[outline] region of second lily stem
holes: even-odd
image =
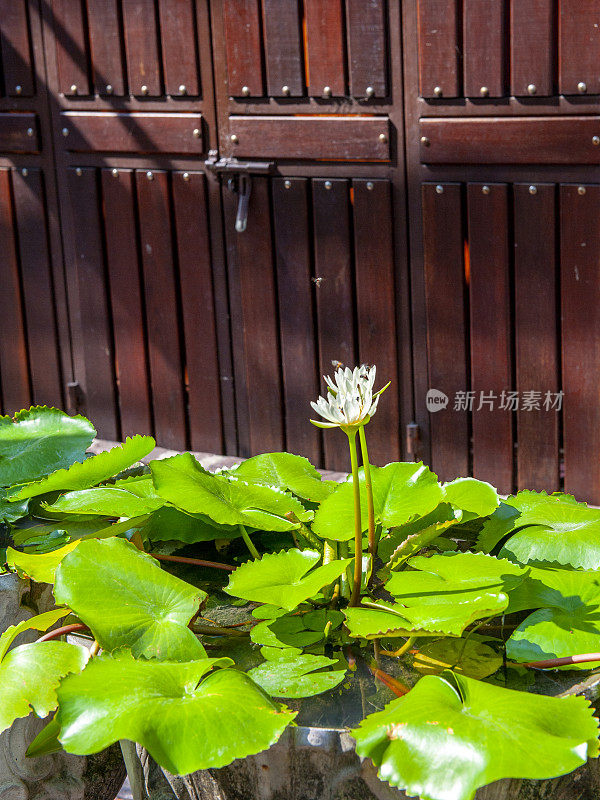
[[[244,526],[240,524],[238,526],[241,533],[243,539],[248,549],[255,560],[260,560],[261,557],[258,551],[252,541]]]
[[[359,480],[356,441],[356,429],[351,429],[347,431],[349,443],[353,481],[354,509],[355,536],[354,537],[355,552],[354,575],[353,586],[349,606],[353,607],[358,605],[360,598],[362,571],[362,533],[361,510],[360,485]]]
[[[359,433],[361,449],[365,478],[365,486],[367,498],[368,522],[368,549],[373,563],[376,555],[377,545],[375,534],[375,520],[373,494],[372,485],[370,464],[368,456],[366,437],[364,429],[364,424],[359,429]]]

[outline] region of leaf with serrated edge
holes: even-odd
[[[248,671],[248,675],[272,697],[291,698],[302,698],[316,695],[335,688],[344,678],[347,670],[337,670],[326,672],[314,672],[339,663],[335,660],[323,656],[309,655],[301,655],[291,659],[280,659],[269,661]]]
[[[484,525],[478,541],[478,548],[488,553],[507,535],[513,534],[503,547],[502,555],[522,564],[539,562],[558,563],[584,569],[600,569],[600,510],[589,508],[586,504],[576,502],[572,497],[564,495],[548,495],[542,492],[523,491],[507,499]]]
[[[0,417],[0,486],[11,486],[15,484],[31,481],[85,459],[85,452],[92,442],[96,433],[92,424],[82,416],[70,416],[57,409],[44,406],[38,406],[25,410],[19,411],[12,420],[7,416]]]
[[[315,551],[292,549],[275,554],[267,554],[259,561],[248,562],[236,569],[232,574],[225,590],[231,595],[252,601],[272,604],[291,611],[302,602],[316,594],[320,589],[335,580],[345,571],[350,559],[336,560],[312,570],[322,557]]]
[[[496,490],[491,484],[474,478],[467,477],[457,479],[443,485],[444,497],[445,502],[450,503],[453,507],[476,514],[479,518],[492,514],[499,504],[499,498]]]
[[[93,456],[81,463],[76,463],[67,469],[60,469],[41,479],[18,486],[11,487],[7,492],[11,500],[20,500],[37,496],[53,491],[78,490],[90,488],[108,479],[115,474],[137,462],[150,453],[155,446],[155,440],[149,436],[136,436],[126,439],[124,444]]]
[[[271,747],[296,714],[276,704],[244,674],[234,669],[218,669],[202,679],[211,668],[231,663],[229,659],[206,659],[184,663],[136,661],[124,654],[117,657],[100,656],[94,659],[82,673],[63,680],[59,690],[59,721],[61,728],[60,741],[68,752],[79,754],[96,753],[122,738],[142,744],[163,768],[174,774],[187,774],[203,769],[223,767],[235,760]]]
[[[134,655],[182,661],[202,657],[206,652],[188,626],[206,593],[163,571],[157,561],[123,539],[110,539],[82,541],[76,549],[65,557],[56,571],[55,596],[57,602],[67,604],[90,629],[103,649],[109,651],[130,646]]]
[[[285,515],[292,513],[299,519],[307,519],[308,515],[301,503],[290,495],[273,488],[229,479],[206,472],[191,454],[185,453],[170,458],[152,462],[150,466],[157,492],[176,507],[184,511],[206,515],[218,524],[233,525],[242,525],[259,530],[272,531],[288,531],[298,526]]]
[[[130,518],[149,514],[161,508],[166,502],[160,498],[154,498],[142,497],[121,488],[104,486],[76,491],[65,493],[51,505],[46,506],[48,511],[56,513],[95,515],[119,518],[123,517]]]
[[[389,703],[383,711],[370,715],[351,733],[357,743],[356,750],[359,756],[373,759],[381,779],[425,800],[472,800],[477,788],[504,778],[527,779],[546,779],[569,773],[598,753],[598,726],[588,702],[582,697],[553,698],[506,689],[445,671],[441,677],[426,676],[406,695]]]
[[[419,649],[413,660],[413,667],[422,674],[438,674],[448,668],[459,674],[463,674],[476,679],[482,679],[495,673],[503,665],[503,657],[487,644],[474,634],[467,634],[468,638],[464,639],[459,639],[447,637],[440,639],[419,644]]]
[[[318,471],[306,458],[288,453],[279,452],[262,454],[248,459],[243,462],[234,470],[229,473],[233,476],[249,483],[257,483],[289,491],[307,500],[314,502],[320,502],[330,495],[337,485],[334,481],[323,481]]]
[[[41,554],[29,554],[20,552],[12,548],[7,548],[7,563],[9,567],[17,570],[22,575],[40,583],[54,583],[56,569],[64,557],[78,546],[78,542],[75,541],[49,553]]]
[[[350,635],[355,638],[375,639],[385,636],[386,638],[416,636],[439,636],[435,631],[426,631],[414,628],[408,619],[402,616],[404,608],[399,606],[395,607],[391,604],[376,603],[377,608],[350,607],[345,609],[346,622]]]
[[[0,662],[1,662],[12,643],[20,634],[28,630],[46,631],[60,619],[66,616],[70,613],[70,609],[56,609],[34,616],[6,629],[0,637]]]
[[[433,510],[443,499],[443,491],[437,480],[437,476],[421,463],[409,463],[395,462],[381,468],[371,467],[373,496],[376,522],[386,528],[394,527],[405,523],[415,516],[424,516]],[[351,480],[339,485],[332,495],[322,502],[316,513],[312,527],[316,534],[327,539],[341,541],[352,540],[354,533],[353,486]],[[361,503],[363,530],[368,528],[367,498],[363,470],[360,470]]]
[[[269,619],[254,626],[251,631],[251,640],[255,643],[270,647],[287,648],[302,648],[315,644],[324,638],[324,631],[314,631],[306,628],[301,616],[287,616]]]

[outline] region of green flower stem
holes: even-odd
[[[417,637],[413,636],[414,637],[409,637],[406,641],[400,648],[395,651],[381,650],[381,654],[391,657],[400,657],[410,650],[414,644]]]
[[[367,497],[368,519],[368,547],[373,563],[376,555],[377,545],[375,527],[375,517],[371,475],[370,464],[368,456],[366,437],[363,424],[359,429],[359,434],[363,464],[365,476],[365,484]]]
[[[255,560],[260,560],[261,556],[251,540],[249,535],[243,525],[239,524],[238,527],[241,533],[243,539],[249,551]]]
[[[350,607],[358,606],[360,596],[362,573],[362,535],[361,512],[360,484],[359,482],[357,452],[356,443],[356,428],[351,428],[346,430],[348,438],[350,451],[353,482],[355,534],[354,539],[354,575],[352,592],[349,603]]]
[[[319,552],[323,552],[323,543],[310,529],[307,525],[300,521],[294,513],[291,511],[285,514],[285,517],[294,523],[299,525],[299,534],[307,540],[309,544],[316,548]]]
[[[336,559],[337,559],[337,550],[336,543],[325,540],[324,544],[323,557],[323,565],[325,565]]]

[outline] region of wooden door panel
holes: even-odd
[[[229,93],[233,96],[262,96],[264,92],[262,77],[262,59],[260,37],[260,22],[259,9],[257,0],[224,0],[223,7]]]
[[[459,28],[458,7],[456,0],[418,0],[418,46],[419,94],[424,97],[456,97],[462,94],[462,87],[459,87],[458,54],[458,32]]]
[[[87,0],[87,15],[90,43],[90,56],[92,67],[92,75],[94,90],[101,95],[125,95],[125,86],[123,66],[121,54],[123,45],[121,28],[116,0]]]
[[[30,33],[27,12],[26,0],[0,0],[0,41],[2,57],[1,62],[5,94],[12,97],[31,97],[35,94],[34,75],[31,50]]]
[[[302,24],[297,0],[263,0],[264,43],[267,81],[267,94],[274,97],[299,97],[304,95],[305,86],[303,57]]]

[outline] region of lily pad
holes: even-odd
[[[218,524],[247,526],[258,530],[273,531],[288,531],[298,526],[285,515],[292,514],[303,520],[309,516],[300,502],[282,491],[266,486],[250,484],[237,480],[232,480],[206,472],[191,454],[186,453],[166,459],[152,462],[151,467],[153,478],[157,492],[176,507],[184,511],[205,515]]]
[[[16,570],[22,575],[40,583],[54,583],[56,569],[66,555],[78,546],[78,542],[72,542],[61,548],[45,554],[29,554],[20,552],[12,548],[7,548],[7,565]]]
[[[315,569],[316,564],[321,560],[321,555],[315,551],[291,549],[275,554],[267,554],[259,561],[246,562],[233,573],[225,590],[231,595],[252,601],[271,604],[290,611],[297,607],[300,603],[316,594],[321,588],[335,580],[345,571],[350,559],[336,560]]]
[[[315,672],[340,662],[323,656],[307,655],[302,655],[295,658],[272,660],[248,671],[248,675],[271,696],[285,698],[300,698],[313,696],[335,688],[344,678],[347,670],[321,671]]]
[[[443,491],[437,480],[437,476],[421,463],[411,463],[395,462],[381,468],[372,467],[371,472],[376,523],[387,529],[404,524],[416,516],[424,516],[433,510],[443,499]],[[316,513],[312,528],[320,536],[327,539],[341,541],[351,540],[354,534],[353,485],[351,480],[340,485],[320,506]],[[360,473],[361,505],[361,515],[363,531],[368,529],[367,500],[363,469]]]
[[[223,767],[235,760],[262,751],[274,743],[295,716],[294,712],[276,704],[246,675],[234,669],[218,669],[204,677],[211,669],[231,663],[230,659],[205,659],[184,663],[136,661],[125,653],[115,657],[103,656],[94,659],[82,673],[64,680],[59,688],[61,741],[66,751],[80,755],[98,752],[121,738],[141,744],[162,767],[174,774],[188,774],[197,770]]]
[[[471,678],[482,679],[494,674],[503,664],[503,656],[475,634],[471,634],[468,639],[445,638],[426,642],[419,645],[419,649],[413,660],[413,667],[422,674],[439,674],[450,667],[455,673],[466,675]]]
[[[270,486],[289,491],[298,496],[313,502],[321,502],[332,493],[338,484],[333,481],[323,481],[318,471],[306,458],[288,453],[279,452],[262,454],[248,459],[243,462],[234,470],[230,472],[232,476],[249,483],[255,483]]]
[[[424,800],[471,800],[478,788],[503,778],[530,779],[547,779],[570,772],[598,753],[598,724],[587,701],[580,697],[554,698],[506,689],[446,671],[441,677],[426,676],[406,695],[389,703],[384,710],[368,717],[352,733],[357,743],[357,754],[373,759],[380,778]]]
[[[156,560],[138,550],[133,544],[118,538],[84,541],[63,559],[56,571],[55,594],[56,602],[68,605],[91,630],[102,648],[109,651],[129,646],[135,656],[154,657],[163,660],[186,660],[203,657],[206,651],[187,625],[205,597],[206,593],[163,571]]]
[[[163,499],[137,495],[124,489],[110,486],[103,486],[79,491],[67,492],[52,504],[46,507],[48,511],[72,514],[99,515],[118,518],[123,517],[130,518],[150,514],[162,507],[166,503]]]
[[[493,513],[500,503],[497,491],[491,484],[474,478],[467,477],[457,479],[443,485],[444,495],[444,500],[455,508],[467,512],[478,517],[484,517]]]
[[[150,453],[155,446],[155,440],[149,436],[135,436],[126,439],[125,443],[108,451],[93,455],[81,463],[75,463],[66,469],[60,469],[43,478],[17,486],[11,487],[6,495],[12,500],[21,500],[41,495],[52,491],[79,490],[89,488],[105,481],[115,474],[137,462]]]

